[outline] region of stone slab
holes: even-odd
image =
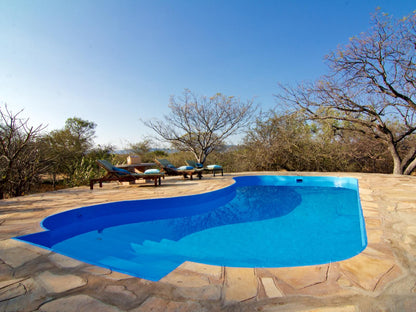
[[[194,288],[196,287],[179,287],[175,289],[174,294],[184,298],[196,300],[220,300],[221,298],[221,292],[222,288],[221,285],[217,285],[213,284],[215,285],[209,285],[209,286]]]
[[[325,282],[327,278],[328,265],[319,265],[317,266],[296,267],[282,268],[274,268],[266,269],[270,272],[280,280],[289,285],[295,289],[302,289],[312,285],[314,285]]]
[[[262,277],[261,280],[263,286],[267,297],[272,298],[283,297],[284,295],[276,285],[273,279],[274,278],[266,277]]]
[[[123,300],[135,300],[137,297],[132,291],[128,290],[125,286],[121,285],[108,285],[104,288],[104,292],[105,292],[110,296],[115,296]]]
[[[0,287],[0,302],[8,300],[24,295],[27,291],[23,284],[19,282],[16,282],[3,287]]]
[[[223,293],[223,297],[226,302],[241,301],[247,300],[253,298],[257,295],[257,281],[254,269],[248,268],[235,268],[227,267],[225,271],[225,283]]]
[[[84,263],[75,259],[56,253],[52,253],[48,258],[58,266],[64,268],[74,268],[83,265]]]
[[[160,282],[167,283],[183,287],[202,287],[206,286],[210,284],[208,277],[204,275],[198,274],[189,273],[189,272],[177,269],[167,275],[160,280]]]
[[[180,269],[192,271],[197,273],[207,275],[216,279],[220,279],[222,275],[222,268],[221,266],[217,266],[198,263],[187,261],[178,267],[180,268]]]
[[[129,311],[130,312],[146,312],[150,311],[155,312],[165,312],[168,304],[169,302],[168,300],[156,297],[151,297],[147,299],[146,299],[144,303],[143,303],[138,307]]]
[[[78,276],[66,274],[67,275],[55,275],[48,271],[40,273],[36,279],[37,283],[38,282],[45,288],[48,293],[60,293],[86,285],[87,281]]]
[[[359,312],[359,309],[355,306],[351,305],[347,305],[345,306],[339,306],[325,307],[312,309],[302,310],[298,312]]]
[[[382,259],[369,256],[363,253],[359,255],[352,258],[347,261],[344,261],[340,263],[341,272],[342,271],[346,278],[351,280],[353,284],[357,284],[362,288],[369,291],[374,291],[381,278],[394,268],[395,264],[391,259],[387,258]]]
[[[30,245],[16,240],[10,239],[5,240],[0,240],[0,259],[6,263],[13,268],[17,268],[30,261],[35,259],[45,253],[49,253],[49,251],[42,251],[42,249]]]
[[[54,300],[46,303],[39,308],[39,312],[75,312],[73,311],[82,312],[120,312],[120,310],[116,307],[108,305],[98,300],[86,295],[81,294],[81,295],[70,296]]]

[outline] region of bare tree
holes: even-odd
[[[416,168],[416,62],[416,12],[400,20],[396,20],[389,16],[378,11],[372,18],[373,26],[370,31],[350,39],[350,43],[327,56],[327,60],[331,70],[330,74],[311,84],[300,84],[294,88],[281,86],[283,91],[278,97],[285,102],[301,108],[311,119],[334,120],[333,127],[339,129],[357,131],[383,143],[388,150],[393,160],[393,174],[409,174]]]
[[[21,119],[20,116],[21,111],[15,114],[9,111],[6,106],[3,111],[0,106],[0,199],[3,199],[6,195],[13,196],[19,196],[24,194],[30,187],[40,172],[45,169],[45,165],[41,160],[39,151],[36,140],[43,129],[42,125],[35,127],[28,125],[28,119]]]
[[[171,109],[170,115],[164,115],[164,120],[155,120],[143,122],[147,126],[154,130],[159,137],[164,141],[170,143],[179,150],[192,152],[198,162],[203,164],[206,160],[207,156],[224,144],[225,140],[230,136],[236,133],[247,126],[251,121],[256,110],[253,101],[242,102],[238,99],[232,96],[226,96],[219,93],[211,97],[202,96],[198,97],[193,94],[189,90],[185,90],[183,96],[178,98],[171,96],[169,108]]]

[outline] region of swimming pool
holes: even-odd
[[[85,207],[56,214],[43,219],[42,224],[46,231],[19,237],[17,239],[90,263],[142,278],[157,281],[185,261],[191,261],[208,264],[239,267],[282,267],[320,264],[347,259],[361,252],[367,245],[365,228],[358,191],[358,180],[351,178],[326,177],[266,176],[245,176],[234,178],[235,184],[220,190],[197,195],[168,198],[115,202]]]

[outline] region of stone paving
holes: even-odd
[[[346,312],[377,311],[416,311],[416,177],[370,174],[344,173],[299,173],[305,175],[351,176],[359,179],[361,201],[365,218],[369,245],[361,254],[347,260],[322,265],[286,268],[237,268],[213,266],[189,262],[185,262],[158,282],[152,282],[88,264],[10,238],[40,231],[40,221],[47,216],[61,211],[98,203],[132,199],[166,197],[199,193],[221,188],[232,183],[232,174],[221,177],[204,176],[202,180],[183,180],[176,178],[166,178],[159,188],[143,183],[132,185],[104,184],[104,188],[91,190],[87,186],[15,198],[0,201],[0,311],[89,311],[127,311],[131,312],[152,311],[259,311]],[[298,173],[272,172],[267,174],[294,175]]]

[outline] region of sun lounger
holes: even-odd
[[[100,178],[96,179],[90,179],[90,189],[93,190],[93,185],[98,182],[100,187],[102,187],[102,183],[111,181],[128,182],[132,182],[139,179],[153,180],[155,185],[156,186],[161,184],[161,178],[164,178],[164,174],[154,170],[146,170],[145,173],[134,173],[114,166],[109,162],[105,160],[97,160],[98,165],[107,171],[106,175]]]
[[[203,170],[202,169],[198,169],[191,166],[185,166],[177,168],[168,161],[169,160],[163,159],[155,159],[156,162],[163,172],[164,172],[168,175],[183,175],[185,179],[189,175],[191,180],[193,179],[193,175],[197,175],[199,179],[201,179]]]
[[[201,164],[196,163],[196,161],[190,160],[186,160],[186,163],[190,166],[195,167],[193,168],[203,169],[203,171],[210,172],[212,172],[214,177],[217,172],[221,172],[222,177],[223,175],[223,170],[222,166],[218,165],[208,165],[207,167],[203,167],[203,165]]]

